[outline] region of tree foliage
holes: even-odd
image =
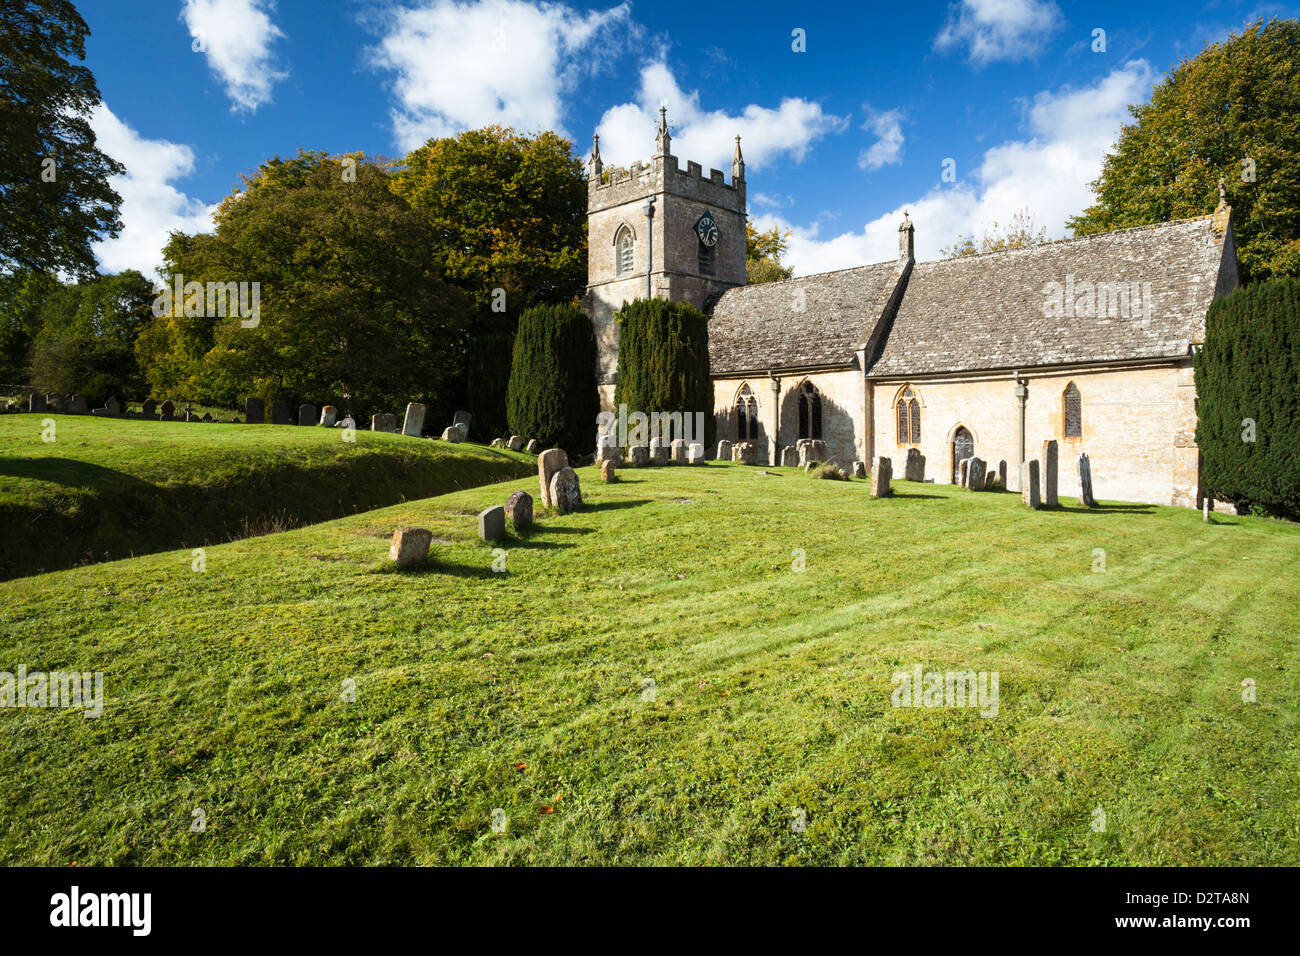
[[[595,371],[597,354],[594,332],[590,319],[581,309],[571,305],[547,306],[531,307],[520,317],[514,343],[513,363],[508,386],[508,414],[511,433],[535,438],[545,446],[562,447],[572,455],[583,454],[595,448],[596,420],[599,410]]]
[[[96,272],[91,243],[103,233],[114,237],[121,227],[118,211],[121,199],[109,184],[109,176],[123,173],[125,168],[99,150],[87,117],[101,99],[91,70],[69,60],[84,60],[88,27],[69,0],[0,0],[0,275],[22,270],[57,272],[88,277]]]
[[[1203,456],[1202,483],[1214,497],[1254,506],[1272,513],[1300,519],[1300,279],[1289,277],[1246,285],[1214,303],[1208,312],[1206,339],[1195,368],[1198,419],[1196,440]]]
[[[1234,230],[1243,281],[1300,273],[1300,121],[1300,21],[1262,19],[1178,65],[1153,91],[1150,102],[1129,108],[1135,122],[1123,128],[1115,150],[1104,161],[1101,175],[1093,184],[1097,203],[1068,222],[1078,235],[1205,215],[1216,208],[1221,177],[1234,210]]]
[[[759,232],[750,221],[746,221],[746,282],[750,285],[787,279],[793,275],[793,267],[784,265],[782,260],[788,249],[789,231],[782,233],[778,226],[766,232]]]
[[[941,255],[945,258],[952,259],[1037,245],[1047,241],[1045,227],[1035,230],[1033,217],[1027,208],[1015,211],[1007,227],[1002,227],[996,220],[977,241],[972,235],[959,235],[954,245],[941,249]]]
[[[616,316],[619,327],[619,348],[615,404],[627,404],[629,412],[680,412],[684,414],[704,413],[706,434],[703,440],[706,445],[714,443],[713,389],[709,365],[707,316],[689,304],[655,298],[635,300],[624,305]]]

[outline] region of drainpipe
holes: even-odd
[[[1015,386],[1014,391],[1018,404],[1018,447],[1017,466],[1015,471],[1017,490],[1021,490],[1020,483],[1021,466],[1025,461],[1026,418],[1027,384],[1021,380],[1018,369],[1015,373]]]
[[[769,371],[770,384],[772,392],[772,419],[769,464],[774,467],[779,465],[779,449],[780,399],[781,391],[780,378],[776,377]]]
[[[655,199],[652,195],[644,208],[647,221],[647,299],[653,298],[651,282],[653,263],[653,223],[655,208]]]

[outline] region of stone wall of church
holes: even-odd
[[[866,444],[864,401],[864,382],[861,372],[856,369],[780,377],[779,405],[780,411],[779,423],[775,420],[777,401],[770,378],[763,376],[714,378],[715,412],[718,438],[734,442],[739,440],[736,401],[742,386],[748,383],[757,401],[759,426],[758,439],[760,463],[779,464],[780,449],[798,441],[798,391],[804,382],[811,382],[820,394],[822,403],[822,440],[826,441],[828,454],[834,460],[847,464],[864,457]]]
[[[1078,499],[1077,457],[1086,451],[1091,460],[1095,496],[1101,499],[1168,505],[1197,506],[1198,455],[1194,443],[1195,417],[1190,358],[1173,364],[1067,372],[1020,372],[1029,389],[1026,407],[1026,458],[1041,458],[1043,442],[1054,438],[1059,444],[1059,493],[1064,504]],[[920,452],[926,456],[926,478],[941,483],[952,482],[952,437],[960,425],[973,434],[975,455],[991,463],[1006,458],[1010,486],[1018,488],[1018,407],[1012,374],[869,383],[874,392],[875,453],[893,458],[898,474],[908,449],[898,444],[896,399],[909,383],[922,404]],[[1082,438],[1068,440],[1064,434],[1064,389],[1072,381],[1081,392]]]

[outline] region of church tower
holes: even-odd
[[[723,290],[745,284],[746,210],[744,163],[737,135],[730,184],[716,168],[705,177],[699,163],[688,162],[683,171],[673,155],[665,108],[661,108],[655,153],[648,165],[638,162],[626,170],[603,167],[596,136],[588,166],[588,287],[583,303],[595,326],[598,350],[597,380],[603,409],[612,409],[617,367],[618,337],[613,315],[624,303],[638,298],[655,297],[687,302],[701,309]]]

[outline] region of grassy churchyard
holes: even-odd
[[[362,514],[207,547],[204,570],[194,570],[189,537],[150,523],[162,552],[0,582],[0,647],[31,670],[104,672],[103,716],[53,709],[10,710],[0,731],[0,860],[8,864],[647,863],[1300,864],[1300,654],[1300,526],[1133,504],[1027,512],[1017,496],[895,481],[893,498],[871,499],[867,482],[818,480],[796,470],[717,463],[621,470],[610,485],[591,467],[579,469],[585,508],[563,516],[539,510],[533,530],[493,546],[478,539],[475,515],[518,489],[539,492],[531,457],[363,432],[346,451],[327,430],[60,419],[58,445],[39,448],[18,434],[29,415],[0,419],[4,537],[36,548],[24,520],[72,535],[86,507],[106,514],[129,488],[164,499],[173,517],[272,497],[285,458],[306,468],[280,506],[338,496],[358,457],[399,451],[411,475],[432,455],[445,483],[387,482],[437,496],[391,504],[346,484]],[[968,707],[897,707],[894,676],[916,668],[998,674],[996,715]],[[430,528],[435,540],[426,565],[398,572],[386,558],[390,536],[402,524]],[[495,483],[443,493],[472,473]]]

